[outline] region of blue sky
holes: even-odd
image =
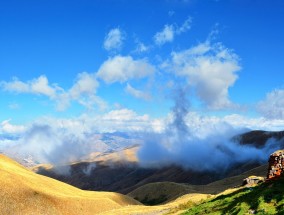
[[[18,125],[27,124],[43,118],[62,119],[78,119],[82,117],[90,117],[111,116],[114,121],[130,117],[143,121],[166,118],[173,107],[172,92],[179,88],[186,89],[187,96],[191,103],[191,112],[206,117],[219,117],[241,122],[240,124],[253,127],[259,124],[259,120],[265,124],[264,128],[268,129],[276,124],[282,128],[284,116],[284,63],[283,59],[284,37],[284,3],[280,0],[269,1],[239,0],[159,0],[155,1],[145,0],[93,0],[71,1],[39,0],[17,1],[0,1],[0,97],[2,132],[14,132],[11,122]]]

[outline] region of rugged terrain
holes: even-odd
[[[186,169],[180,166],[174,165],[163,166],[162,168],[146,167],[140,166],[136,154],[139,149],[139,145],[135,145],[118,151],[103,153],[92,153],[86,161],[79,162],[64,166],[58,167],[52,167],[46,168],[46,166],[40,165],[32,169],[40,174],[48,176],[86,190],[91,190],[112,191],[126,194],[146,184],[158,182],[165,182],[184,183],[194,185],[204,185],[229,177],[235,176],[265,164],[254,160],[241,163],[236,163],[228,169],[221,169],[218,171],[195,171],[191,169]],[[253,145],[257,148],[265,147],[265,143],[266,143],[274,139],[279,141],[279,149],[284,145],[284,132],[251,131],[241,135],[233,137],[232,140],[237,142],[242,145]],[[69,174],[60,174],[60,169],[69,169]]]
[[[36,174],[3,155],[0,155],[0,214],[72,214],[168,214],[209,214],[222,214],[226,213],[235,214],[279,214],[284,213],[283,192],[283,177],[249,188],[240,186],[244,179],[251,175],[266,176],[268,169],[268,164],[261,165],[257,163],[238,164],[229,172],[209,173],[195,172],[176,166],[170,166],[158,169],[142,168],[137,164],[138,160],[135,155],[139,146],[135,145],[116,152],[102,153],[94,153],[88,160],[65,166],[39,165],[33,168],[34,171],[40,172],[69,183],[85,189],[96,188],[103,190],[117,190],[128,195],[127,196],[116,193],[104,192],[85,191],[47,177]],[[245,138],[238,137],[242,144],[251,144],[252,139],[245,134]],[[63,168],[68,168],[69,174],[58,174]],[[264,137],[268,140],[272,137],[266,133]],[[258,141],[252,142],[259,147]],[[284,143],[280,142],[279,148]],[[247,138],[250,141],[246,143]]]

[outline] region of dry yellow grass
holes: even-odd
[[[128,162],[132,163],[134,162],[138,162],[137,153],[139,146],[135,146],[133,147],[127,148],[120,151],[117,151],[109,153],[100,153],[94,152],[96,153],[91,153],[88,160],[85,161],[89,162],[115,162],[113,163],[120,162]]]
[[[70,163],[62,164],[63,166],[66,165],[72,165],[77,164],[83,162],[92,163],[96,162],[109,163],[118,163],[123,162],[134,163],[138,162],[137,153],[139,146],[136,146],[128,148],[118,151],[107,153],[94,152],[90,154],[89,153],[88,159],[74,162]],[[38,164],[38,165],[28,168],[34,172],[38,172],[40,168],[41,169],[44,169],[49,170],[53,168],[54,168],[54,166],[50,164]]]
[[[141,205],[136,201],[129,197],[120,194],[107,192],[100,192],[84,191],[63,183],[44,176],[38,175],[20,165],[16,162],[0,154],[0,214],[11,215],[38,215],[42,214],[47,215],[73,215],[104,214],[114,215],[117,214],[121,215],[134,214],[162,214],[169,213],[172,209],[177,208],[181,205],[189,201],[196,202],[208,198],[208,195],[202,194],[189,194],[179,198],[176,200],[163,205],[155,206],[145,206]]]
[[[107,192],[98,192],[84,191],[63,183],[44,176],[38,175],[20,165],[14,161],[0,154],[0,214],[11,215],[30,215],[34,214],[55,215],[59,214],[62,215],[97,214],[109,210],[118,209],[124,206],[131,205],[138,205],[139,203],[129,197],[120,194]]]
[[[201,194],[195,193],[191,193],[193,194],[188,194],[180,197],[177,199],[166,204],[155,206],[138,206],[133,205],[124,207],[101,213],[103,215],[135,215],[151,215],[156,214],[154,215],[171,214],[178,214],[184,210],[183,205],[187,204],[189,202],[194,204],[206,199],[207,199],[214,196],[213,195]]]

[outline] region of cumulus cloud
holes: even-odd
[[[75,99],[79,98],[82,95],[87,95],[95,93],[99,85],[98,81],[96,80],[94,75],[85,72],[79,74],[75,83],[69,91],[70,96]]]
[[[96,95],[97,88],[100,86],[94,74],[84,72],[78,74],[77,78],[74,84],[70,89],[66,90],[60,87],[56,84],[50,85],[47,77],[43,75],[39,77],[26,82],[21,81],[15,78],[10,82],[3,81],[0,83],[0,87],[5,91],[7,91],[22,94],[20,93],[25,93],[45,96],[49,98],[50,100],[55,101],[57,110],[62,111],[66,109],[69,106],[70,102],[75,101],[84,106],[91,109],[94,104],[97,104],[101,107],[105,106],[104,101]]]
[[[267,94],[265,99],[262,101],[258,103],[257,108],[260,113],[265,117],[271,119],[284,119],[284,90],[282,89],[276,89]]]
[[[69,90],[62,93],[58,95],[57,104],[57,109],[60,110],[64,110],[69,106],[71,101],[76,101],[80,104],[90,109],[92,109],[93,104],[98,104],[103,110],[106,105],[103,100],[96,95],[97,88],[99,87],[99,84],[94,74],[92,74],[84,72],[85,73],[79,73],[76,80],[74,84]]]
[[[115,82],[119,82],[122,83],[132,79],[137,79],[144,78],[144,77],[152,75],[155,71],[155,67],[148,62],[147,59],[141,59],[135,60],[130,56],[118,56],[120,55],[110,58],[102,64],[97,73],[97,77],[103,80],[107,83],[110,84]]]
[[[190,16],[189,18],[185,20],[183,24],[181,26],[173,25],[165,25],[162,31],[158,32],[154,35],[154,40],[156,45],[162,45],[168,42],[172,42],[173,41],[175,36],[185,32],[189,30],[191,27],[192,20]]]
[[[149,94],[142,91],[138,90],[134,88],[128,83],[125,89],[126,92],[131,95],[137,98],[146,100],[150,100],[151,96]]]
[[[205,42],[186,50],[179,52],[172,52],[170,60],[164,63],[162,67],[171,71],[176,75],[187,78],[187,82],[190,87],[194,88],[198,97],[208,108],[215,109],[221,109],[234,106],[233,105],[229,98],[228,92],[229,88],[233,86],[238,77],[237,72],[241,69],[238,56],[221,44],[211,44],[207,41]]]
[[[112,50],[117,50],[121,48],[124,40],[125,38],[124,33],[118,28],[114,28],[113,30],[112,28],[106,36],[104,42],[104,48],[109,51]]]
[[[50,86],[48,82],[48,80],[46,76],[43,75],[39,77],[27,82],[27,83],[21,81],[16,78],[12,78],[14,79],[10,82],[4,82],[6,81],[1,82],[1,87],[2,85],[3,90],[18,93],[29,93],[43,95],[50,97],[55,97],[57,89],[56,86]]]
[[[56,92],[56,88],[49,86],[48,80],[47,77],[43,76],[41,76],[36,80],[32,81],[30,86],[31,88],[31,92],[34,92],[40,94],[45,95],[52,98],[53,97],[55,96]]]

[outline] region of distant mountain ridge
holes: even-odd
[[[265,145],[269,139],[273,138],[279,141],[283,140],[282,141],[282,144],[284,144],[284,131],[273,131],[275,132],[259,130],[253,130],[255,131],[250,131],[240,135],[238,135],[232,138],[235,141],[242,145],[252,145],[258,148],[265,146]]]
[[[125,154],[124,150],[120,150],[122,151],[106,153],[103,155],[95,155],[101,158],[94,161],[96,166],[89,174],[85,174],[84,171],[90,164],[90,162],[79,162],[70,165],[70,175],[61,175],[57,173],[52,168],[47,169],[43,167],[36,169],[38,173],[48,176],[87,190],[100,190],[120,192],[121,193],[126,194],[145,184],[156,182],[166,182],[186,183],[198,185],[206,184],[229,177],[235,176],[265,164],[259,162],[253,161],[242,163],[237,163],[229,169],[223,172],[221,171],[217,172],[213,171],[200,172],[188,169],[185,169],[176,165],[170,165],[160,168],[149,168],[141,167],[135,159],[116,160],[111,162],[112,157],[117,157],[117,153]],[[257,148],[264,147],[266,142],[271,138],[279,139],[279,148],[284,147],[284,131],[278,132],[255,131],[251,131],[232,138],[235,141],[239,141],[240,144],[245,145],[252,145]],[[127,147],[126,151],[131,154],[131,150],[137,151],[138,146],[133,147]]]

